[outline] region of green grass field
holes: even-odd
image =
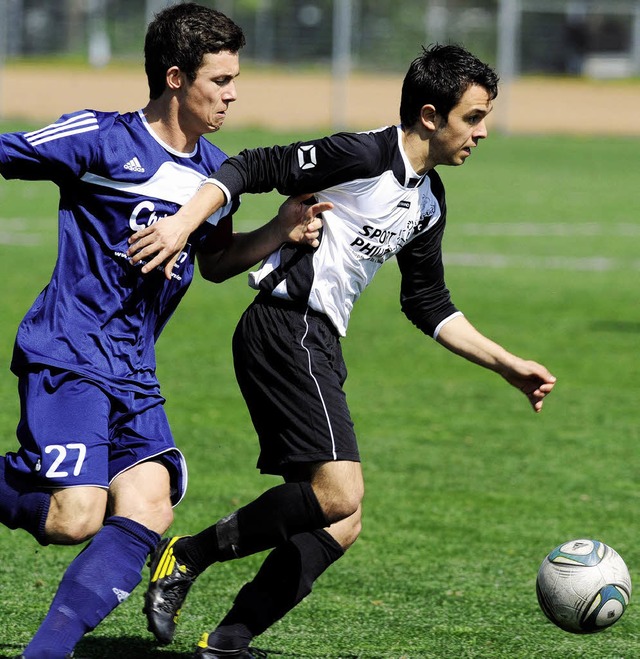
[[[255,643],[282,658],[541,659],[631,659],[640,657],[640,615],[634,600],[619,624],[597,635],[577,636],[560,631],[545,619],[535,600],[535,576],[541,560],[556,544],[577,537],[595,537],[613,546],[625,558],[633,579],[640,571],[637,517],[640,371],[637,356],[639,345],[640,202],[638,195],[638,140],[491,136],[462,168],[441,170],[448,190],[449,226],[446,241],[448,282],[455,301],[477,327],[512,351],[545,363],[559,380],[541,415],[534,415],[524,397],[496,376],[453,356],[411,326],[399,311],[397,267],[388,263],[356,307],[344,349],[350,372],[346,387],[360,442],[367,488],[363,534],[348,554],[321,578],[311,596]],[[237,317],[252,298],[244,276],[216,286],[197,280],[158,344],[159,372],[175,436],[190,464],[189,494],[176,510],[173,534],[197,532],[278,481],[255,471],[256,439],[232,373],[230,339]],[[16,326],[39,290],[46,284],[55,260],[56,190],[51,184],[0,182],[0,251],[2,266],[1,360],[7,367],[0,381],[0,451],[14,450],[18,405],[15,379],[8,369]],[[201,633],[216,625],[242,583],[253,576],[262,555],[213,567],[198,580],[187,602],[174,644],[156,648],[141,612],[142,586],[77,647],[78,657],[189,658]],[[78,548],[40,547],[26,533],[0,530],[0,657],[18,655],[45,614],[61,574]],[[290,141],[294,136],[225,131],[215,138],[232,155],[243,146]],[[241,228],[271,217],[279,202],[276,196],[245,197],[238,224]]]

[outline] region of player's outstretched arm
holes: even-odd
[[[204,184],[198,191],[175,215],[166,217],[151,225],[133,234],[129,239],[130,248],[127,253],[132,263],[137,263],[142,260],[147,261],[142,267],[142,272],[146,274],[163,264],[166,278],[171,280],[171,275],[174,265],[187,242],[189,235],[204,222],[207,218],[226,204],[226,199],[222,190],[213,184]]]
[[[311,205],[306,202],[313,196],[309,194],[290,198],[281,205],[277,216],[268,223],[249,233],[235,233],[230,245],[223,250],[212,252],[199,252],[198,257],[199,268],[203,277],[214,282],[221,282],[248,269],[276,250],[285,242],[307,244],[314,248],[319,245],[319,233],[322,226],[321,213],[331,209],[334,205],[329,202],[317,202]]]
[[[526,360],[512,354],[477,331],[465,317],[458,316],[446,323],[442,328],[437,338],[438,342],[451,351],[473,362],[498,373],[508,382],[526,395],[535,412],[540,412],[542,408],[544,399],[553,389],[556,379],[543,365],[530,360]]]

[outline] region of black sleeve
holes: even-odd
[[[276,146],[246,150],[224,162],[218,171],[210,175],[210,179],[221,183],[229,192],[232,198],[244,193],[257,193],[268,192],[274,189],[286,196],[307,193],[313,193],[351,180],[377,175],[382,163],[388,162],[388,155],[381,153],[386,148],[386,141],[376,138],[376,133],[339,133],[334,135],[307,142],[298,142],[284,146]]]
[[[446,205],[444,191],[440,178],[432,170],[429,174],[432,182],[432,188],[438,199],[441,209],[441,218],[431,230],[425,232],[409,243],[397,254],[397,260],[401,273],[401,308],[410,321],[426,334],[432,336],[440,322],[458,311],[451,300],[450,294],[445,283],[442,253],[442,241],[446,224]]]

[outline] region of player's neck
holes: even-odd
[[[158,137],[163,142],[173,149],[182,153],[190,153],[194,150],[200,135],[191,136],[181,125],[177,115],[170,107],[166,107],[160,100],[157,101],[151,100],[143,110],[144,115],[150,128]]]
[[[402,145],[412,167],[417,174],[422,175],[434,167],[429,158],[429,140],[427,135],[417,131],[408,131],[404,126],[402,129]]]

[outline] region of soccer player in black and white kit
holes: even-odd
[[[256,193],[276,189],[283,194],[314,192],[317,199],[334,205],[324,213],[318,249],[287,245],[273,252],[250,277],[250,284],[260,292],[239,321],[233,341],[235,371],[259,438],[261,450],[258,465],[262,472],[280,475],[285,481],[196,535],[163,540],[153,556],[146,605],[150,628],[163,643],[172,640],[176,618],[192,581],[211,564],[273,548],[253,580],[240,590],[230,611],[211,633],[203,635],[195,655],[208,659],[263,656],[249,643],[304,598],[317,578],[352,545],[360,532],[363,481],[357,444],[342,385],[346,376],[339,338],[345,335],[353,304],[384,262],[395,256],[402,275],[401,302],[403,311],[417,327],[454,353],[496,372],[524,393],[537,413],[556,378],[543,365],[515,356],[477,331],[453,304],[445,283],[441,244],[446,222],[445,190],[435,167],[463,164],[487,132],[485,122],[497,93],[498,79],[494,71],[462,47],[437,45],[423,51],[411,65],[403,83],[400,111],[401,125],[356,134],[344,133],[312,141],[245,151],[224,163],[180,213],[134,235],[133,259],[149,259],[149,268],[171,260],[183,241],[210,213],[245,192]]]

